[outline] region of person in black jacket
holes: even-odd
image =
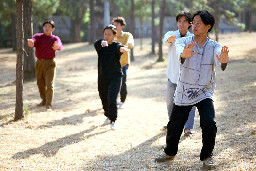
[[[120,62],[120,58],[123,52],[130,50],[126,48],[120,43],[113,41],[116,34],[117,33],[115,25],[109,25],[104,28],[104,39],[100,39],[95,42],[94,45],[98,55],[98,88],[100,99],[101,99],[104,111],[104,115],[107,117],[103,124],[103,125],[110,124],[110,129],[116,129],[115,122],[117,118],[117,106],[116,101],[121,85],[121,79],[123,74]]]

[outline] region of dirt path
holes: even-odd
[[[147,55],[150,51],[150,40],[144,40],[144,50],[140,51],[139,42],[135,48],[136,60],[131,66],[128,75],[128,97],[125,108],[118,111],[118,129],[114,131],[110,130],[108,126],[101,126],[104,118],[97,90],[97,58],[93,46],[84,43],[64,45],[64,50],[57,54],[57,74],[55,84],[54,111],[46,112],[44,108],[39,108],[35,105],[40,102],[38,91],[35,80],[24,84],[24,100],[27,116],[25,120],[12,122],[15,105],[15,87],[13,83],[15,79],[15,54],[7,50],[0,50],[0,166],[1,170],[202,170],[202,164],[199,160],[199,155],[201,148],[201,132],[198,113],[195,120],[195,133],[192,139],[181,137],[178,153],[174,162],[158,164],[154,162],[154,158],[161,152],[165,144],[165,131],[160,130],[167,122],[167,115],[165,99],[166,79],[165,75],[166,63],[155,63],[155,56]],[[215,96],[216,122],[217,120],[218,131],[214,153],[218,166],[217,170],[251,170],[256,169],[256,123],[255,119],[256,111],[256,65],[256,61],[254,41],[256,34],[241,33],[237,34],[221,35],[220,42],[230,47],[232,61],[225,72],[217,70],[217,84]]]

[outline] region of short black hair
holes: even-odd
[[[209,32],[211,31],[215,23],[215,21],[214,17],[209,11],[205,10],[198,10],[200,11],[196,11],[193,16],[192,19],[193,21],[194,19],[194,17],[198,15],[200,16],[202,20],[205,25],[211,25],[211,28],[207,31]]]
[[[115,21],[116,22],[121,24],[121,26],[125,26],[126,24],[126,22],[124,18],[122,17],[115,17],[117,18],[113,18],[112,23],[112,25]]]
[[[106,26],[103,31],[103,34],[105,30],[108,29],[112,30],[113,34],[116,35],[117,33],[116,27],[114,25],[110,24],[111,25]]]
[[[53,27],[51,28],[55,28],[55,24],[53,20],[46,20],[45,22],[44,20],[43,26],[43,28],[45,24],[49,24]]]
[[[176,21],[177,23],[179,19],[184,16],[185,18],[186,16],[186,20],[187,19],[189,24],[191,24],[192,20],[192,16],[190,12],[186,11],[181,11],[181,13],[180,11],[176,17]],[[192,26],[190,25],[188,29]]]

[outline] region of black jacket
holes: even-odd
[[[122,71],[120,62],[120,58],[122,54],[120,51],[120,47],[124,47],[121,43],[113,41],[113,43],[109,45],[107,46],[109,47],[102,47],[100,42],[104,40],[102,39],[99,40],[97,40],[94,44],[94,46],[98,54],[98,76],[102,76],[108,78],[112,78],[116,76],[122,76]]]

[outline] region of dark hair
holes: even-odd
[[[49,24],[53,27],[51,28],[55,28],[55,24],[53,20],[46,20],[45,22],[44,20],[43,26],[43,28],[45,24]]]
[[[206,10],[200,10],[196,12],[195,13],[192,18],[193,21],[195,19],[193,18],[197,15],[198,15],[202,18],[201,19],[205,25],[211,25],[211,28],[207,31],[209,32],[211,31],[215,23],[215,21],[214,17],[211,13]]]
[[[114,35],[117,34],[117,31],[115,26],[111,24],[107,26],[106,26],[103,31],[103,34],[105,30],[108,29],[112,30],[112,31]]]
[[[126,24],[125,19],[122,17],[115,17],[117,18],[113,18],[112,23],[112,25],[115,21],[116,22],[121,24],[121,26],[125,26]]]
[[[192,20],[192,16],[190,12],[186,11],[181,11],[181,13],[180,11],[176,17],[176,21],[177,23],[179,19],[184,16],[185,18],[186,16],[186,20],[187,19],[189,24],[191,24]],[[191,25],[187,28],[189,29],[191,26]]]

